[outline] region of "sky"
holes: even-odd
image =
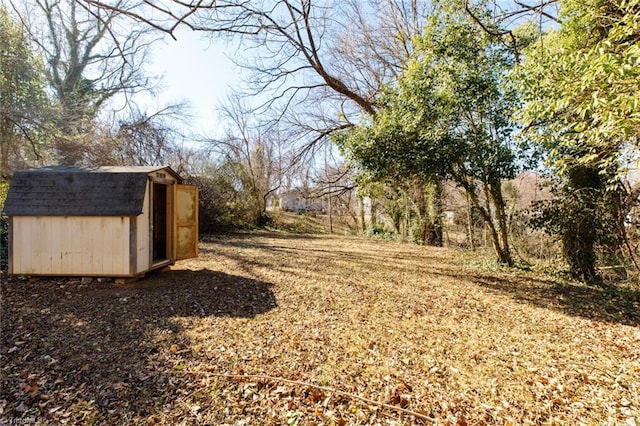
[[[233,88],[241,83],[242,70],[235,66],[230,58],[235,51],[223,41],[213,42],[204,39],[201,34],[185,30],[175,33],[177,41],[168,37],[157,42],[152,51],[148,71],[151,75],[162,76],[162,88],[155,99],[148,99],[144,101],[150,108],[155,107],[160,108],[164,105],[186,101],[190,104],[192,119],[188,122],[189,128],[199,134],[218,135],[222,133],[222,125],[217,118],[217,106],[223,103]]]

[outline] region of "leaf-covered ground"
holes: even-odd
[[[374,240],[262,232],[212,237],[203,242],[199,259],[178,263],[171,271],[159,272],[137,282],[119,285],[106,281],[4,278],[1,285],[0,424],[34,424],[253,425],[449,424],[454,425],[587,424],[640,425],[640,296],[638,292],[595,289],[514,270],[491,271],[471,266],[455,251]]]

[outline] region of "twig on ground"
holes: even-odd
[[[246,381],[252,380],[278,382],[316,389],[335,394],[352,399],[356,399],[368,404],[403,413],[435,424],[435,419],[425,414],[410,410],[397,406],[377,401],[351,393],[328,387],[300,381],[277,377],[264,375],[231,374],[225,373],[203,372],[193,371],[185,371],[186,374],[217,377]],[[185,398],[188,398],[197,392],[196,390]]]
[[[194,299],[193,302],[199,310],[202,316],[206,316],[206,313],[203,307],[198,301]]]

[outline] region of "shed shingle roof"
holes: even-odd
[[[104,167],[93,169],[58,166],[19,171],[15,173],[11,182],[4,208],[4,214],[11,216],[30,216],[34,215],[67,216],[136,216],[142,212],[148,173],[166,169],[179,180],[179,176],[169,168],[163,167]]]

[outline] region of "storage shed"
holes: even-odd
[[[84,168],[57,166],[19,171],[13,175],[3,212],[9,217],[9,273],[21,275],[96,276],[101,277],[135,277],[151,270],[173,264],[176,260],[198,257],[198,193],[196,187],[182,184],[182,178],[169,167],[114,167]]]

